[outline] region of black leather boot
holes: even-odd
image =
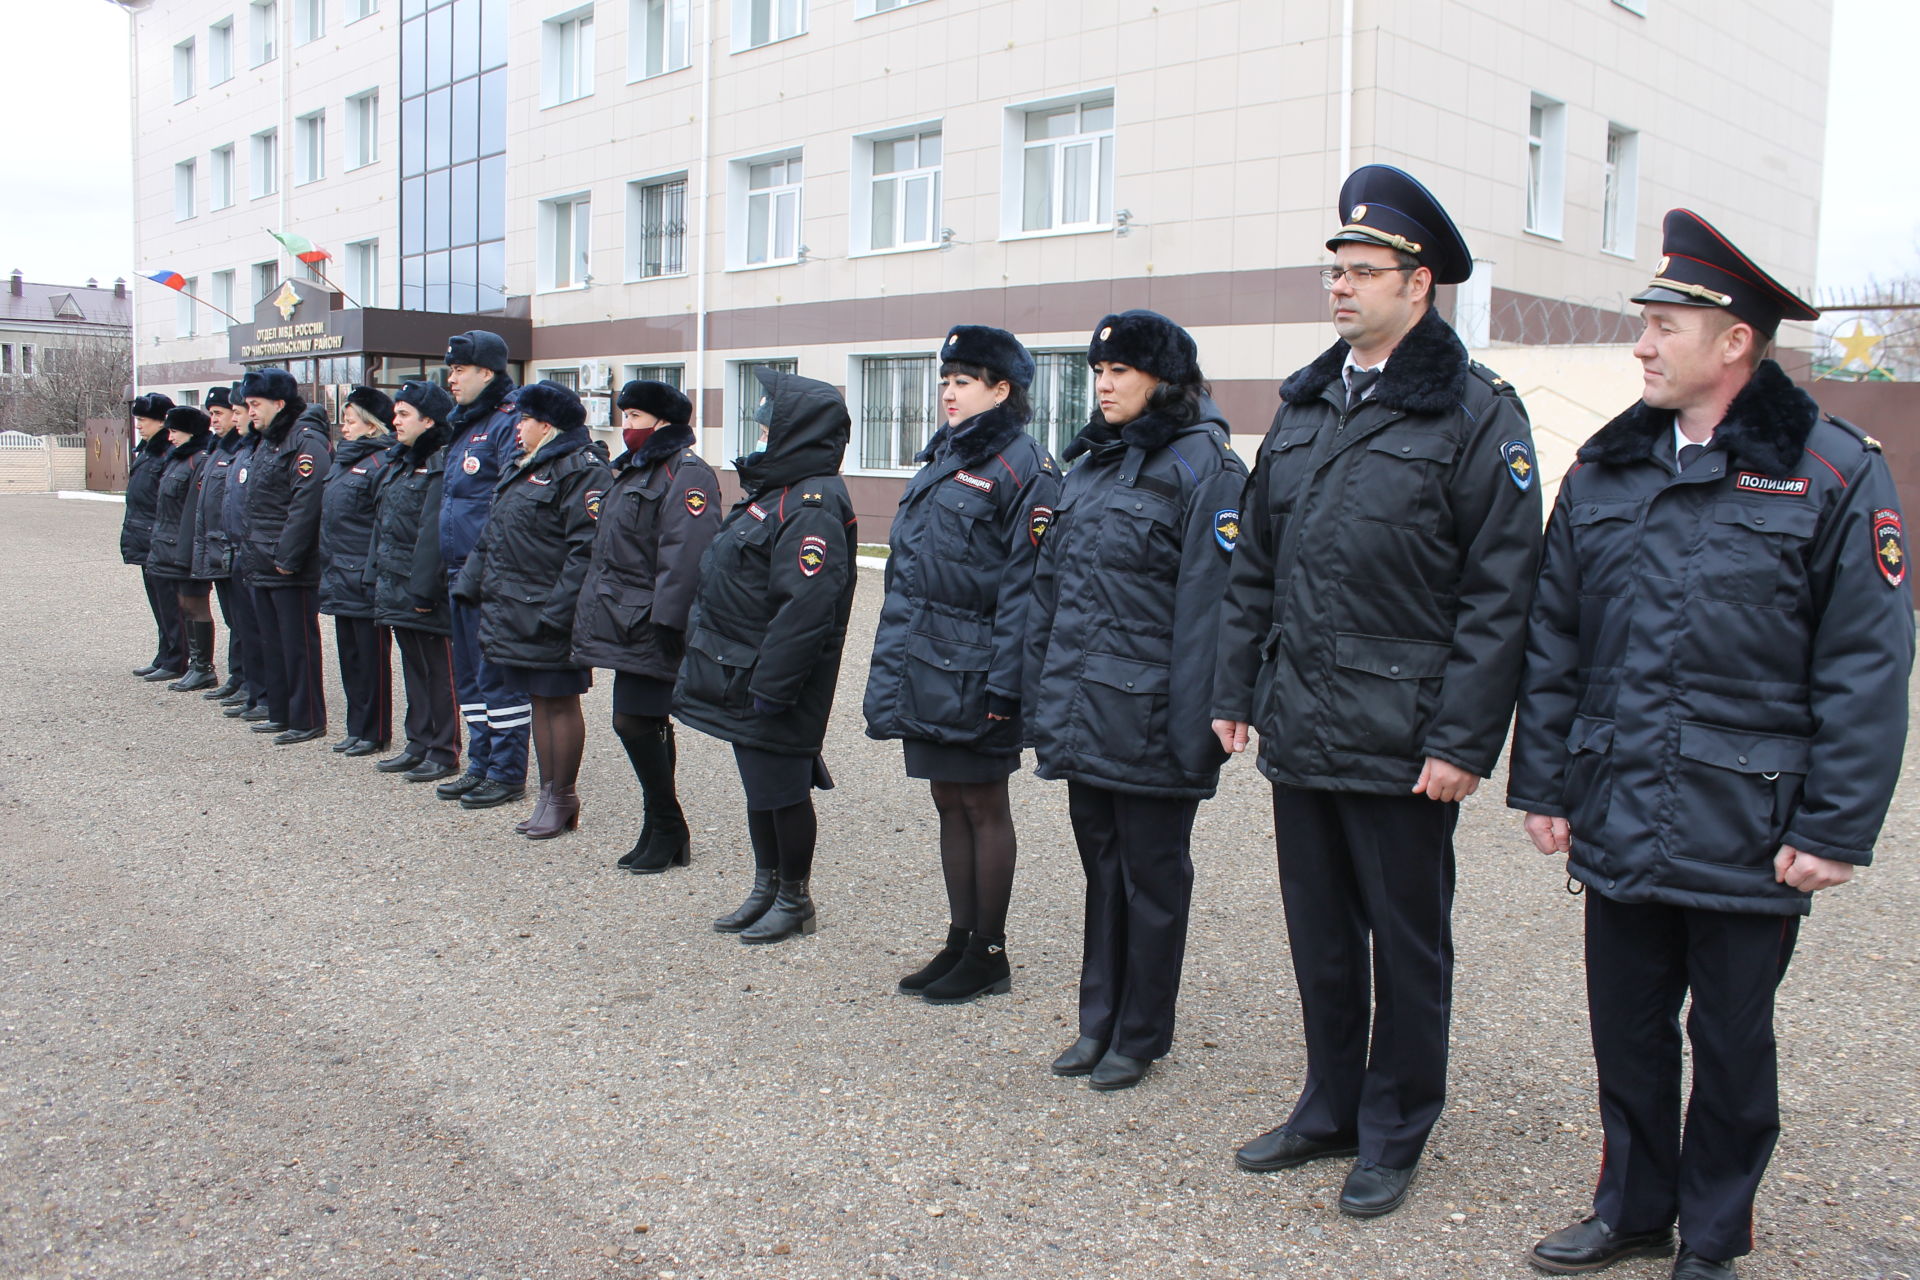
[[[772,905],[777,895],[777,874],[773,868],[756,868],[753,886],[743,903],[734,911],[715,920],[712,925],[716,932],[739,933],[758,921]]]
[[[759,919],[740,934],[742,943],[763,944],[777,942],[796,935],[812,935],[817,927],[815,906],[809,895],[809,880],[780,880],[778,893],[773,903]]]
[[[217,702],[232,696],[241,689],[242,683],[238,675],[231,673],[226,680],[216,688],[207,691],[202,694],[203,699]]]
[[[929,985],[944,977],[960,963],[972,931],[950,924],[945,945],[927,964],[920,969],[900,979],[898,989],[902,994],[921,995]]]
[[[1005,994],[1011,990],[1010,964],[1006,953],[1004,937],[975,934],[969,939],[965,953],[953,970],[924,989],[923,996],[928,1004],[945,1005],[967,1003],[986,995]]]
[[[684,823],[672,824],[663,821],[657,824],[642,855],[628,864],[628,869],[636,874],[659,874],[672,867],[690,865],[690,832]]]
[[[213,687],[218,682],[212,667],[213,623],[196,621],[189,624],[188,631],[189,665],[185,676],[167,686],[171,692],[195,692]]]

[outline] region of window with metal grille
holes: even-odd
[[[625,377],[627,381],[635,380],[660,382],[678,389],[684,389],[684,374],[685,366],[681,364],[635,364],[626,366]]]
[[[937,413],[937,362],[933,356],[890,356],[863,358],[860,414],[861,466],[876,469],[910,469],[930,438]]]
[[[637,246],[633,278],[643,279],[685,274],[687,175],[680,174],[666,178],[629,184],[630,243]]]
[[[563,368],[547,368],[539,371],[540,378],[577,391],[579,383],[577,366]]]
[[[1092,402],[1092,372],[1086,361],[1084,350],[1061,352],[1034,352],[1036,371],[1030,394],[1033,412],[1028,431],[1058,459],[1066,447],[1086,425],[1090,417]]]
[[[738,361],[735,365],[735,446],[737,456],[744,456],[757,450],[760,427],[754,417],[763,393],[754,370],[761,369],[784,373],[797,373],[797,360],[788,359]]]

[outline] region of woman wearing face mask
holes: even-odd
[[[628,381],[617,397],[626,449],[612,464],[614,478],[602,502],[593,553],[575,616],[573,658],[581,664],[614,669],[613,723],[642,789],[644,824],[634,846],[615,864],[637,874],[655,874],[690,862],[690,832],[675,791],[676,748],[670,715],[674,680],[685,651],[685,636],[702,558],[720,523],[717,478],[695,451],[689,398],[662,381]]]
[[[1098,411],[1063,455],[1069,466],[1053,525],[1042,542],[1030,611],[1026,679],[1039,776],[1068,781],[1069,811],[1088,884],[1078,1040],[1052,1063],[1055,1075],[1088,1075],[1094,1089],[1130,1088],[1170,1048],[1193,876],[1189,842],[1198,802],[1213,794],[1224,755],[1212,732],[1210,703],[1216,632],[1246,475],[1201,373],[1192,336],[1165,317],[1145,310],[1103,318],[1089,347]]]
[[[209,416],[197,407],[181,406],[168,411],[164,425],[171,447],[158,485],[147,571],[173,590],[187,639],[188,659],[186,674],[166,687],[179,693],[210,688],[218,683],[213,667],[214,630],[211,612],[211,581],[193,576],[194,532],[198,510],[198,488],[212,434]]]
[[[180,679],[186,663],[183,628],[178,609],[177,593],[171,582],[156,577],[145,567],[151,547],[159,483],[171,445],[163,421],[174,405],[170,398],[160,393],[148,393],[135,398],[130,410],[139,441],[133,451],[126,483],[121,548],[124,563],[141,566],[143,584],[158,634],[154,660],[133,670],[133,676],[151,682]]]
[[[586,735],[579,697],[591,687],[591,671],[572,660],[572,631],[579,593],[591,559],[596,524],[611,477],[585,426],[585,407],[574,390],[546,380],[521,389],[518,398],[520,453],[499,481],[481,539],[467,560],[453,595],[480,608],[478,637],[483,654],[532,697],[532,735],[543,784],[534,812],[517,828],[529,839],[549,839],[577,827],[580,804],[575,788]]]
[[[374,503],[385,452],[394,441],[388,430],[393,414],[392,399],[376,388],[360,386],[350,390],[340,421],[341,441],[335,449],[323,496],[319,548],[323,566],[319,583],[319,611],[334,616],[337,658],[347,703],[346,736],[332,745],[335,752],[356,757],[374,754],[385,748],[392,734],[391,633],[376,623],[374,598],[364,576],[373,534]]]
[[[951,330],[941,350],[940,401],[945,420],[920,457],[922,468],[906,486],[890,529],[886,585],[863,708],[869,737],[902,739],[907,776],[927,780],[939,819],[941,864],[950,910],[946,944],[927,965],[899,980],[899,990],[937,1004],[961,1003],[1011,989],[1005,942],[1016,849],[1007,778],[1020,765],[1022,650],[1034,562],[1057,500],[1059,476],[1053,460],[1026,429],[1034,361],[1015,336],[1001,329],[962,325]]]
[[[728,513],[703,560],[673,709],[683,723],[733,744],[744,791],[755,869],[754,886],[739,908],[713,922],[717,931],[739,933],[744,943],[770,943],[814,931],[816,914],[809,886],[817,829],[811,791],[833,785],[820,755],[838,673],[855,583],[856,519],[839,470],[852,425],[844,402],[834,388],[817,380],[756,368],[764,393],[755,417],[766,430],[762,449],[735,461],[744,496]]]
[[[450,619],[439,540],[439,510],[453,397],[434,380],[404,382],[393,399],[392,420],[396,443],[386,452],[379,476],[371,545],[365,573],[373,601],[375,622],[391,633],[400,650],[406,701],[404,750],[374,767],[412,782],[433,782],[455,775],[460,761],[460,740],[454,698]]]

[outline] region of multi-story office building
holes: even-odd
[[[695,397],[708,456],[726,460],[747,448],[752,366],[771,363],[844,386],[857,424],[847,463],[863,512],[883,517],[933,422],[938,343],[953,322],[996,323],[1020,333],[1040,357],[1036,428],[1057,450],[1086,419],[1086,334],[1105,311],[1149,305],[1192,328],[1223,408],[1248,444],[1267,427],[1277,382],[1333,338],[1317,273],[1343,173],[1369,160],[1403,165],[1446,201],[1477,255],[1475,280],[1441,298],[1470,344],[1507,372],[1555,345],[1553,403],[1576,431],[1638,394],[1630,360],[1621,379],[1586,373],[1564,348],[1631,337],[1627,297],[1649,278],[1666,207],[1699,207],[1793,288],[1812,286],[1831,15],[1828,0],[1764,10],[1733,0],[1310,0],[1132,0],[1098,9],[1033,0],[126,0],[135,22],[139,262],[178,271],[244,321],[298,267],[263,231],[293,230],[334,252],[326,274],[369,314],[351,344],[299,349],[327,298],[261,343],[145,287],[138,323],[142,383],[170,390],[231,374],[238,358],[287,360],[314,382],[391,381],[431,360],[439,333],[503,319],[527,377],[560,377],[599,399],[630,375],[676,380]]]

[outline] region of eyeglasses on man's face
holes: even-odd
[[[1360,264],[1349,267],[1329,267],[1321,269],[1319,274],[1325,289],[1332,290],[1345,278],[1354,288],[1364,288],[1380,275],[1393,272],[1409,272],[1419,268],[1402,266],[1384,267]]]

